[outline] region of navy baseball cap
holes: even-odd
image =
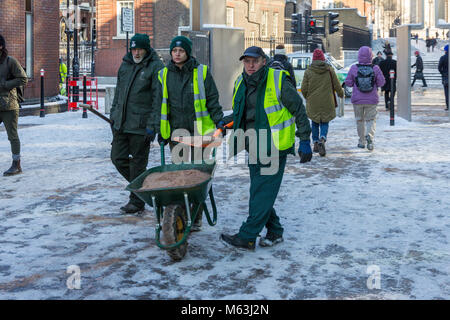
[[[260,57],[264,57],[265,55],[264,50],[263,52],[262,48],[256,46],[252,46],[248,48],[247,48],[244,53],[240,58],[239,60],[241,61],[243,59],[248,56],[257,58]]]

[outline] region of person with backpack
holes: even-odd
[[[6,42],[3,36],[0,34],[0,124],[4,122],[9,142],[10,140],[12,155],[12,166],[2,174],[5,176],[9,176],[21,173],[22,171],[20,160],[20,142],[18,134],[18,130],[19,104],[21,97],[22,90],[20,90],[20,94],[18,94],[18,89],[26,85],[28,79],[26,74],[18,61],[13,57],[8,55],[8,51],[6,47]]]
[[[326,155],[325,143],[327,139],[328,130],[330,121],[336,117],[336,109],[337,105],[335,92],[342,98],[345,94],[333,68],[325,62],[325,57],[322,49],[315,49],[313,55],[313,60],[311,64],[304,73],[301,89],[303,96],[306,100],[306,109],[307,115],[311,122],[313,146],[313,152],[318,152],[321,157]]]
[[[288,57],[286,56],[286,52],[285,48],[283,44],[281,44],[276,46],[275,53],[274,57],[269,61],[268,66],[268,67],[279,70],[284,70],[288,72],[289,74],[288,78],[294,86],[295,87],[297,86],[294,71],[292,64],[288,61]]]
[[[379,64],[379,66],[383,74],[385,79],[385,83],[382,89],[384,92],[385,103],[385,107],[386,111],[390,109],[389,104],[390,106],[390,100],[395,98],[396,89],[397,71],[396,67],[397,61],[393,59],[393,55],[392,51],[386,52],[386,59]],[[394,70],[395,74],[394,77],[393,87],[391,88],[390,74],[390,70]]]
[[[442,57],[441,55],[438,66],[438,69],[441,74],[442,79],[442,83],[444,87],[444,92],[445,96],[446,106],[445,110],[449,111],[449,106],[448,85],[448,59],[449,59],[448,55],[448,51],[449,45],[446,45],[444,48],[445,53]]]
[[[413,78],[413,83],[412,81],[411,87],[413,87],[415,82],[417,79],[422,80],[423,84],[423,87],[427,87],[427,85],[426,81],[424,77],[423,70],[423,61],[419,51],[415,51],[416,61],[411,67],[411,68],[416,67],[416,71]]]
[[[379,99],[377,89],[385,84],[385,79],[381,71],[379,66],[371,64],[372,50],[370,47],[364,46],[359,49],[358,56],[358,64],[352,66],[349,71],[345,82],[346,86],[353,87],[351,101],[353,105],[359,139],[357,147],[365,148],[367,142],[367,149],[371,151],[374,147],[374,137],[376,125],[377,107]]]

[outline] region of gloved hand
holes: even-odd
[[[145,139],[146,143],[150,143],[154,141],[156,135],[154,131],[148,128],[146,128],[146,130]]]
[[[161,145],[166,145],[168,144],[170,139],[164,139],[161,134],[158,134],[157,140],[160,146]]]
[[[300,158],[300,163],[303,163],[311,161],[312,157],[312,152],[309,140],[302,140],[301,142],[300,140],[300,145],[298,151]]]
[[[224,132],[226,128],[224,127],[225,123],[222,119],[221,121],[218,122],[216,126],[216,128],[221,129],[222,129],[222,132]]]

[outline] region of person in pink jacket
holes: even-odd
[[[379,67],[372,64],[372,51],[370,47],[364,46],[359,49],[358,56],[358,64],[352,65],[345,81],[345,85],[349,87],[353,87],[351,101],[353,105],[359,139],[358,148],[365,148],[367,142],[367,149],[371,151],[374,147],[374,137],[376,125],[377,105],[379,101],[378,88],[385,84],[385,79]]]

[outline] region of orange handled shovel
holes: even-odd
[[[212,136],[185,136],[173,137],[172,140],[183,144],[195,147],[203,147],[201,148],[210,147],[219,147],[222,143],[222,139],[220,136],[223,130],[219,127]],[[233,121],[223,126],[226,128],[232,128],[234,122]]]

